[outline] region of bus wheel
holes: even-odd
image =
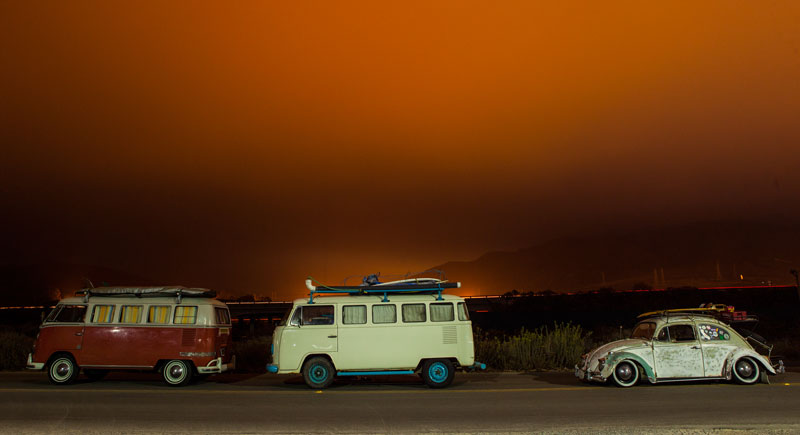
[[[326,358],[320,357],[313,357],[306,362],[303,369],[303,376],[306,383],[310,388],[317,389],[322,389],[326,388],[332,384],[335,375],[334,368],[330,362]]]
[[[72,357],[68,355],[62,355],[53,359],[49,366],[48,371],[50,381],[54,384],[61,385],[69,384],[75,381],[79,372],[79,368]]]
[[[109,372],[108,370],[98,369],[84,369],[84,373],[89,380],[94,381],[98,381],[103,379]]]
[[[426,361],[422,368],[422,375],[423,379],[428,386],[432,388],[444,388],[451,384],[454,377],[454,368],[450,360],[440,359]]]
[[[191,381],[193,372],[191,365],[184,361],[180,360],[170,360],[163,365],[162,370],[162,376],[165,383],[171,386],[182,386],[186,385]]]

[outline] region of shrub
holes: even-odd
[[[500,370],[540,370],[564,368],[572,368],[579,360],[581,355],[585,350],[590,333],[584,334],[582,328],[577,325],[556,323],[553,328],[542,327],[533,331],[529,331],[523,328],[518,335],[495,337],[491,337],[477,329],[475,335],[475,344],[476,360],[487,364],[490,368]]]
[[[262,336],[253,338],[235,343],[235,350],[237,370],[248,372],[262,373],[266,371],[266,365],[271,362],[270,347],[272,343],[272,336]]]
[[[33,342],[33,338],[26,336],[17,332],[3,331],[0,334],[0,370],[19,370],[25,368],[27,357],[32,348]]]

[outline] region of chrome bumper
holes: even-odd
[[[203,374],[213,374],[220,373],[235,369],[235,364],[236,356],[234,355],[231,359],[230,363],[226,364],[221,363],[223,358],[219,357],[209,362],[206,366],[197,368],[198,373]]]
[[[606,378],[605,378],[598,372],[592,372],[586,371],[581,368],[576,364],[574,375],[579,379],[585,382],[595,381],[596,382],[606,382]]]
[[[32,361],[32,354],[29,354],[28,357],[26,364],[26,368],[28,369],[35,370],[42,370],[44,367],[45,363],[37,363]]]

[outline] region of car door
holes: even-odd
[[[334,305],[326,305],[310,304],[299,306],[295,311],[288,326],[284,331],[284,342],[293,344],[289,346],[284,346],[281,351],[281,361],[290,361],[294,364],[301,364],[305,356],[311,354],[329,354],[337,351],[338,345],[338,336]]]
[[[698,323],[699,337],[703,352],[705,371],[705,377],[723,377],[723,368],[728,355],[738,347],[730,341],[732,337],[730,332],[724,328],[712,323]]]
[[[654,358],[657,379],[700,378],[705,376],[703,357],[703,353],[692,323],[681,323],[664,326],[659,332],[656,339],[653,343]]]

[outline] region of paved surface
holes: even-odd
[[[182,388],[163,387],[156,374],[119,373],[99,382],[81,381],[65,388],[50,385],[42,372],[0,373],[0,433],[115,433],[126,432],[189,433],[253,433],[270,432],[293,433],[335,432],[365,433],[386,432],[516,432],[609,433],[707,432],[736,433],[743,431],[783,433],[800,433],[800,373],[792,372],[771,378],[771,385],[742,386],[716,382],[638,386],[628,389],[579,383],[570,373],[554,372],[520,374],[457,374],[453,387],[442,390],[427,389],[416,376],[379,377],[341,382],[324,391],[309,390],[297,376],[225,374]]]

